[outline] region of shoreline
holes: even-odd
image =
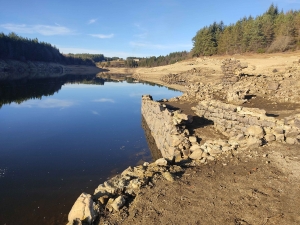
[[[61,77],[65,75],[75,75],[96,74],[101,72],[105,72],[108,70],[99,68],[95,66],[70,65],[66,65],[55,63],[50,63],[34,61],[29,61],[25,62],[13,60],[0,60],[0,81],[13,80],[17,80],[26,78],[27,79],[35,79],[50,78]]]

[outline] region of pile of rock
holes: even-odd
[[[239,142],[245,143],[250,147],[256,147],[268,142],[277,141],[282,142],[286,142],[290,144],[296,144],[300,143],[300,115],[296,115],[291,118],[287,118],[283,120],[276,119],[273,117],[268,117],[265,110],[254,108],[248,108],[224,103],[217,100],[201,101],[196,107],[192,108],[198,116],[203,117],[214,122],[214,127],[225,135],[235,139]]]
[[[206,141],[202,146],[198,143],[193,143],[193,144],[190,149],[191,153],[192,154],[188,157],[194,160],[200,160],[201,163],[205,163],[208,160],[213,160],[217,157],[223,153],[231,152],[238,149],[239,145],[236,141],[229,140],[229,141],[218,139],[220,140],[210,140]]]
[[[183,85],[187,82],[186,78],[181,75],[177,74],[173,74],[169,73],[171,74],[165,75],[159,79],[165,83],[170,84],[176,84]]]
[[[221,68],[224,75],[223,82],[226,83],[233,83],[237,82],[241,73],[242,69],[246,68],[249,66],[245,63],[241,63],[240,61],[233,58],[229,58],[231,59],[225,59],[222,63],[222,64]]]
[[[184,170],[178,165],[171,165],[166,159],[162,158],[150,164],[146,162],[142,165],[134,167],[129,167],[120,174],[101,184],[95,189],[94,195],[83,193],[77,199],[68,215],[68,225],[89,224],[93,224],[95,219],[107,210],[111,212],[114,211],[118,212],[126,203],[130,199],[134,198],[142,187],[147,186],[153,186],[153,184],[158,179],[163,178],[171,182],[173,182],[177,174]]]
[[[219,94],[222,90],[223,89],[223,85],[221,84],[213,84],[209,83],[205,84],[201,82],[197,82],[192,84],[186,85],[186,91],[183,95],[179,97],[181,99],[179,100],[190,101],[200,101],[204,100],[213,99],[215,94]]]
[[[238,86],[233,85],[233,86],[228,87],[227,92],[227,96],[226,94],[227,100],[228,102],[237,104],[241,104],[247,102],[246,96],[250,93],[250,88],[249,90],[248,86]]]

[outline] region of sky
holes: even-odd
[[[226,26],[246,16],[252,15],[253,17],[263,14],[273,2],[282,11],[300,10],[300,0],[212,0],[208,1],[196,0],[100,0],[0,0],[0,31],[6,34],[14,32],[23,37],[34,38],[55,45],[63,53],[86,53],[103,54],[108,57],[116,57],[125,58],[130,56],[143,57],[166,55],[172,52],[181,51],[190,51],[193,46],[192,39],[198,30],[215,22],[223,21]]]

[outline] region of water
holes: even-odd
[[[118,82],[109,82],[93,76],[67,76],[60,79],[12,82],[0,85],[0,154],[0,224],[12,225],[17,224],[64,224],[67,220],[67,215],[76,199],[82,192],[93,193],[95,188],[109,177],[119,173],[130,165],[136,165],[152,159],[142,127],[142,120],[140,111],[142,94],[150,94],[156,99],[168,98],[180,95],[180,92],[157,86],[138,83]]]

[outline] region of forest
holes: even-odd
[[[236,54],[249,52],[258,53],[265,53],[282,52],[290,50],[295,50],[299,49],[300,45],[299,32],[300,34],[300,11],[291,10],[285,13],[282,11],[279,12],[278,7],[273,4],[272,3],[268,10],[263,14],[254,18],[251,16],[242,18],[235,23],[225,26],[223,22],[216,23],[216,22],[199,30],[193,38],[193,47],[191,51],[193,56],[209,56],[217,54]]]
[[[189,52],[185,51],[181,51],[183,52],[174,52],[169,54],[165,56],[160,56],[156,57],[154,56],[145,58],[127,57],[125,64],[126,67],[151,67],[162,66],[172,64],[186,59],[190,56]],[[135,60],[137,59],[138,61]]]
[[[8,60],[6,59],[25,61],[35,61],[52,62],[64,64],[69,65],[90,65],[94,66],[96,62],[98,62],[106,59],[103,54],[72,54],[64,55],[60,53],[59,49],[46,42],[39,42],[38,39],[30,39],[19,36],[13,32],[5,36],[5,34],[0,32],[0,59]]]

